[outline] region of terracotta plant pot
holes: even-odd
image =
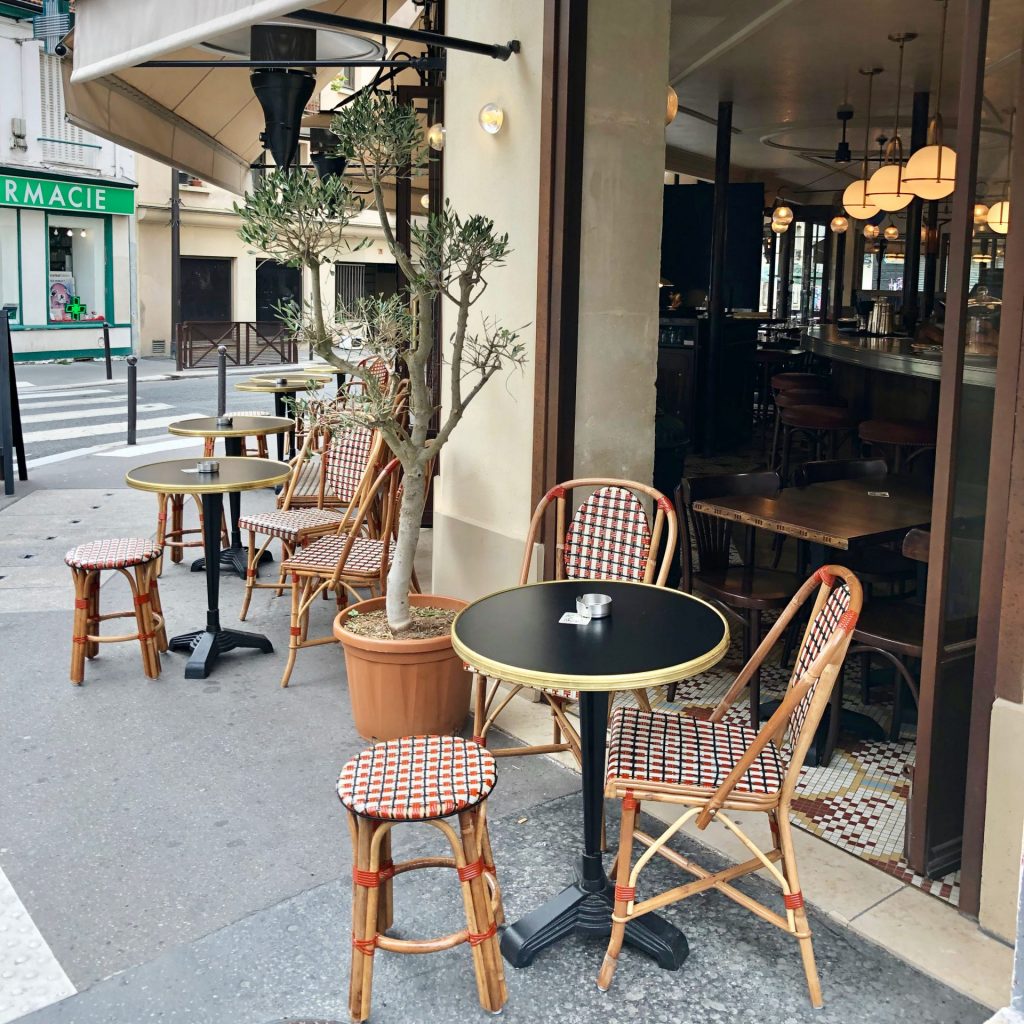
[[[385,597],[360,602],[338,614],[332,631],[344,648],[351,705],[357,732],[366,739],[383,740],[412,735],[433,734],[451,735],[460,732],[468,714],[472,681],[460,658],[453,652],[450,633],[427,639],[383,639],[356,635],[343,628],[352,608],[363,614],[385,607]],[[460,610],[467,605],[464,600],[434,595],[410,595],[413,606]]]

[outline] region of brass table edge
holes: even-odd
[[[259,489],[276,485],[287,480],[291,473],[291,468],[284,463],[276,463],[282,466],[283,471],[271,476],[253,481],[242,482],[225,486],[202,482],[200,474],[195,474],[195,482],[189,481],[185,482],[179,487],[165,483],[159,484],[142,481],[133,478],[132,473],[149,465],[158,465],[162,463],[149,463],[128,471],[125,475],[126,484],[135,489],[156,493],[225,493]],[[270,462],[275,460],[258,460],[242,457],[220,457],[218,461],[230,461],[234,458],[249,463],[256,461]],[[189,460],[167,460],[171,461],[191,461]]]
[[[168,432],[179,436],[194,437],[255,437],[270,434],[291,432],[295,426],[295,421],[287,418],[269,417],[251,417],[255,419],[264,419],[271,421],[260,430],[236,430],[232,428],[216,428],[212,430],[194,430],[182,428],[178,424],[191,422],[191,420],[182,420],[168,426]]]

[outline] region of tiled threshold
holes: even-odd
[[[922,971],[994,1010],[1009,1002],[1013,957],[1013,948],[983,933],[975,922],[959,914],[955,908],[899,880],[812,835],[797,829],[794,833],[803,892],[819,911]],[[517,698],[503,711],[499,722],[502,730],[527,743],[551,743],[551,724],[545,705]],[[750,855],[726,829],[713,825],[701,833],[691,824],[685,829],[707,846],[738,862]],[[766,830],[764,815],[732,814],[755,838]],[[647,803],[644,809],[669,823],[679,814],[671,806]],[[579,769],[570,754],[547,755],[575,772]]]

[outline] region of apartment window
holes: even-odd
[[[20,323],[20,263],[18,247],[19,232],[18,227],[18,210],[0,208],[0,307],[13,307],[10,317],[11,323]]]
[[[40,52],[41,114],[42,129],[40,137],[43,161],[93,168],[97,166],[97,157],[100,147],[95,137],[71,124],[66,117],[62,84],[61,61],[55,56]]]
[[[107,260],[105,230],[106,221],[101,218],[66,216],[48,216],[47,229],[49,272],[49,321],[61,323],[103,321],[106,314],[106,270]]]

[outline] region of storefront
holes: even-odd
[[[16,359],[88,358],[103,355],[103,325],[108,324],[112,353],[126,355],[132,351],[131,312],[132,304],[130,240],[135,203],[134,183],[115,182],[32,171],[31,176],[0,165],[0,305],[7,308],[12,327]]]

